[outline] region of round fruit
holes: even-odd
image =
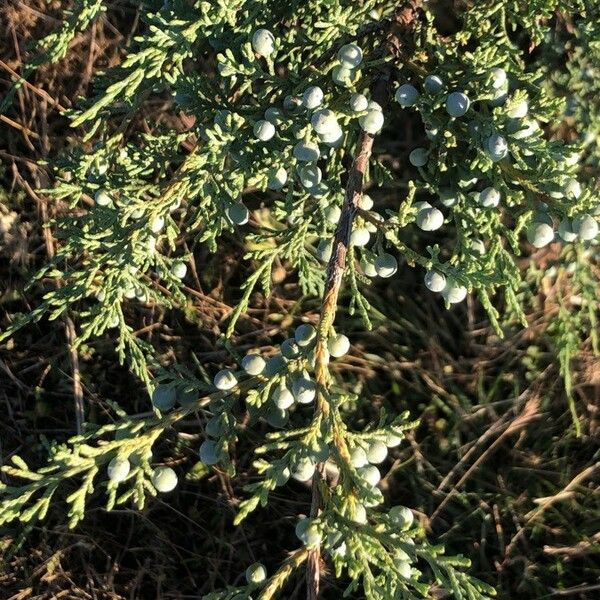
[[[286,362],[284,358],[281,354],[276,354],[269,358],[266,362],[264,373],[265,377],[271,377],[283,371],[286,367]]]
[[[417,101],[419,97],[419,93],[413,85],[409,84],[402,84],[397,90],[395,94],[395,98],[398,103],[403,107],[409,107],[414,105]]]
[[[451,207],[457,204],[458,200],[458,193],[449,188],[447,189],[439,189],[439,199],[441,204],[446,207]]]
[[[208,466],[214,465],[220,462],[222,457],[218,449],[218,442],[212,440],[208,440],[203,441],[199,449],[199,455],[201,462]]]
[[[407,507],[401,506],[395,506],[390,509],[389,514],[390,519],[394,524],[398,526],[403,530],[408,530],[412,525],[414,521],[414,516],[412,512]]]
[[[359,93],[355,93],[351,95],[349,102],[350,107],[353,112],[361,112],[367,110],[368,106],[368,101],[367,97]]]
[[[317,86],[312,86],[307,88],[303,94],[302,100],[304,105],[307,109],[313,109],[318,107],[322,103],[324,96],[323,92],[321,88]]]
[[[205,433],[209,436],[214,438],[218,438],[222,436],[229,428],[225,417],[224,414],[212,417],[206,422],[205,429]]]
[[[339,125],[335,113],[329,109],[321,109],[314,112],[311,118],[311,124],[316,133],[321,134],[326,134],[336,130]]]
[[[352,520],[357,523],[364,524],[367,522],[367,513],[365,507],[361,504],[357,504],[354,508],[353,514],[351,516]]]
[[[388,453],[387,446],[382,442],[378,440],[373,440],[368,446],[366,452],[369,463],[374,464],[379,464],[383,462],[387,457]]]
[[[530,136],[536,132],[539,128],[537,121],[529,119],[525,119],[519,122],[515,122],[514,127],[517,129],[512,133],[512,137],[516,139],[524,139]]]
[[[412,165],[416,167],[422,167],[427,163],[428,159],[428,154],[426,148],[415,148],[409,155],[409,160]]]
[[[492,87],[495,89],[499,89],[505,86],[507,79],[507,75],[505,70],[501,68],[494,68],[491,73],[492,75]]]
[[[433,141],[436,139],[439,131],[437,128],[426,127],[425,130],[426,137],[430,140]]]
[[[278,190],[282,188],[286,183],[288,178],[287,171],[282,167],[281,167],[271,169],[268,176],[268,180],[267,187],[272,190]]]
[[[344,67],[351,69],[359,66],[363,58],[363,53],[361,48],[358,45],[350,43],[345,45],[340,48],[337,54],[337,57]]]
[[[228,369],[221,369],[214,377],[213,382],[216,388],[220,390],[225,391],[229,390],[236,386],[238,382],[236,377],[232,371]]]
[[[388,278],[392,276],[396,273],[398,268],[398,264],[396,258],[392,255],[388,253],[383,253],[385,254],[378,255],[375,261],[375,268],[378,275],[383,278]]]
[[[314,162],[318,160],[320,155],[320,151],[318,145],[315,143],[302,141],[297,143],[294,147],[293,152],[294,157],[299,161],[304,162]]]
[[[107,206],[112,204],[112,198],[107,191],[103,189],[100,189],[96,191],[94,198],[95,203],[100,206]]]
[[[289,95],[284,98],[283,103],[283,109],[289,112],[294,113],[298,111],[302,105],[302,100],[298,97]]]
[[[489,208],[493,207],[497,207],[500,201],[501,195],[499,191],[493,187],[487,187],[479,193],[479,203],[484,207]]]
[[[286,425],[289,420],[289,415],[287,410],[276,407],[270,407],[267,412],[265,416],[267,422],[271,427],[276,428],[282,428]]]
[[[384,118],[383,114],[380,110],[370,109],[366,114],[359,118],[359,122],[363,130],[372,135],[376,134],[380,131],[383,126],[384,122]]]
[[[265,110],[264,117],[265,120],[271,122],[274,126],[283,122],[284,118],[283,112],[280,108],[276,107],[270,107]]]
[[[411,567],[409,562],[402,560],[395,560],[394,565],[396,569],[400,574],[400,575],[406,579],[410,579],[411,575]]]
[[[252,376],[256,376],[260,374],[264,371],[266,363],[264,359],[260,355],[253,353],[247,355],[241,360],[241,365],[243,369],[247,374]]]
[[[397,434],[392,431],[386,433],[385,439],[385,443],[388,448],[394,448],[400,445],[403,439],[402,434]]]
[[[554,232],[552,227],[546,223],[534,221],[527,229],[527,238],[530,244],[537,248],[543,248],[554,240]]]
[[[377,276],[377,272],[375,268],[374,262],[371,261],[364,256],[360,261],[360,265],[365,275],[372,278]]]
[[[568,178],[564,183],[562,187],[563,194],[568,197],[577,198],[581,195],[581,185],[576,179],[572,178]]]
[[[452,304],[460,303],[466,298],[467,292],[466,287],[462,286],[456,282],[452,280],[448,279],[447,282],[446,287],[443,289],[442,294],[447,303]]]
[[[367,107],[367,110],[376,110],[382,112],[382,107],[380,104],[373,100],[370,100]]]
[[[470,106],[470,100],[463,92],[451,92],[446,99],[446,110],[450,116],[457,118],[466,114]]]
[[[443,214],[438,208],[425,208],[417,212],[416,223],[419,228],[425,231],[434,231],[440,228],[443,224],[444,220]]]
[[[332,255],[333,247],[332,240],[321,239],[316,249],[316,253],[319,259],[323,262],[327,263],[330,259]]]
[[[295,400],[300,404],[309,404],[314,401],[316,394],[316,383],[309,379],[302,377],[295,380],[292,385],[292,390]]]
[[[335,84],[340,86],[347,87],[351,85],[356,76],[356,72],[354,69],[350,69],[342,65],[336,65],[332,71],[332,79]]]
[[[308,518],[304,518],[297,522],[295,529],[295,533],[299,540],[303,542],[306,546],[311,547],[319,546],[321,542],[322,537],[317,524],[313,519]]]
[[[308,165],[301,167],[298,171],[299,177],[302,185],[306,188],[312,188],[316,186],[321,182],[322,178],[322,173],[320,168],[315,165]]]
[[[491,107],[498,107],[503,105],[506,101],[508,97],[508,84],[507,82],[496,90],[491,100],[488,102]]]
[[[322,134],[318,134],[319,139],[323,142],[331,147],[337,147],[342,140],[343,136],[343,131],[340,126],[336,124],[336,128],[326,133]]]
[[[316,469],[316,465],[312,458],[308,457],[302,457],[297,463],[292,470],[292,478],[298,481],[303,482],[310,480],[314,474]]]
[[[260,584],[266,580],[267,576],[266,568],[262,564],[257,562],[251,565],[246,569],[245,574],[246,580],[248,584]]]
[[[198,390],[192,386],[186,385],[187,386],[177,388],[177,400],[181,406],[185,407],[189,407],[195,403],[199,396]]]
[[[158,216],[153,219],[150,223],[150,227],[152,232],[154,233],[158,233],[159,232],[163,229],[165,222],[163,217]]]
[[[471,242],[470,247],[472,251],[482,256],[486,253],[486,249],[484,243],[481,239],[473,239]]]
[[[240,202],[230,205],[227,209],[227,215],[231,222],[237,225],[243,225],[248,223],[249,217],[249,211],[245,205]]]
[[[295,339],[293,338],[288,338],[281,343],[280,348],[282,354],[285,358],[290,359],[296,358],[300,352],[300,348]]]
[[[173,276],[179,279],[183,279],[186,275],[187,271],[187,267],[185,263],[181,262],[175,262],[171,267],[171,272]]]
[[[439,93],[443,89],[443,85],[444,85],[442,80],[439,76],[435,75],[428,75],[425,79],[424,83],[424,87],[427,92],[433,94]]]
[[[368,460],[367,455],[364,449],[359,446],[355,446],[350,452],[350,461],[353,466],[357,469],[363,467],[368,464]]]
[[[374,487],[380,482],[381,478],[381,474],[376,466],[368,465],[363,467],[358,470],[359,475],[370,485]]]
[[[277,408],[285,410],[289,408],[293,405],[295,401],[294,397],[292,393],[285,385],[286,384],[282,382],[280,386],[276,388],[273,394],[273,401]]]
[[[358,202],[358,207],[366,211],[371,210],[373,207],[374,203],[372,199],[369,195],[365,194],[363,194],[360,198]]]
[[[591,241],[597,236],[599,229],[598,224],[594,217],[588,214],[583,214],[573,219],[573,230],[582,241]]]
[[[568,243],[575,241],[577,238],[577,233],[573,230],[573,225],[570,219],[564,217],[560,222],[558,229],[558,233],[562,240]]]
[[[338,334],[334,336],[331,336],[328,340],[328,348],[329,352],[332,357],[337,358],[344,356],[349,351],[350,345],[349,339],[346,335],[342,334]]]
[[[494,163],[502,159],[507,155],[508,151],[508,144],[506,140],[502,135],[498,134],[492,134],[488,139],[486,144],[487,148],[487,152]]]
[[[446,286],[446,277],[442,273],[432,270],[426,272],[424,279],[425,286],[432,292],[442,292]]]
[[[107,469],[108,477],[112,482],[119,483],[125,480],[130,471],[130,464],[129,460],[120,458],[113,458],[109,463]]]
[[[258,54],[265,57],[270,55],[274,50],[274,43],[275,39],[272,33],[266,29],[257,29],[252,36],[252,49]]]
[[[177,486],[178,480],[176,473],[171,467],[161,466],[155,469],[152,474],[151,479],[152,484],[158,492],[164,493],[172,491]]]
[[[254,135],[258,140],[263,141],[267,141],[273,138],[276,132],[275,127],[270,121],[264,120],[258,120],[254,125],[253,129]]]
[[[362,227],[358,227],[351,232],[350,240],[350,244],[354,246],[361,247],[367,245],[370,239],[370,234],[367,229]]]
[[[325,217],[328,222],[333,224],[337,224],[341,216],[341,210],[339,206],[333,205],[328,205],[325,210]]]
[[[527,100],[521,100],[508,111],[508,116],[511,118],[523,118],[527,115],[529,107]]]
[[[159,385],[153,390],[152,397],[152,405],[162,412],[168,411],[173,408],[176,402],[176,389],[172,387],[163,385]]]
[[[310,345],[316,337],[317,332],[315,328],[310,324],[302,324],[295,329],[294,336],[295,340],[300,347],[305,347]]]

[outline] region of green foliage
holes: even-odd
[[[339,577],[347,578],[349,594],[361,588],[368,599],[428,598],[436,585],[457,598],[479,599],[494,595],[493,588],[466,575],[468,559],[445,556],[441,547],[430,545],[420,524],[396,522],[376,482],[378,465],[417,423],[403,414],[354,432],[343,419],[348,406],[360,399],[349,378],[330,368],[320,349],[333,334],[334,310],[324,308],[314,339],[288,339],[257,375],[231,370],[214,379],[213,386],[192,376],[183,365],[161,365],[152,345],[135,334],[123,309],[134,304],[186,309],[185,265],[195,261],[182,239],[215,253],[233,237],[253,271],[241,285],[225,336],[235,349],[236,327],[258,292],[269,296],[276,267],[293,274],[304,297],[320,300],[329,285],[319,243],[331,244],[343,205],[348,169],[363,131],[393,130],[410,118],[426,131],[427,146],[400,157],[382,141],[370,162],[365,181],[376,205],[357,209],[343,282],[351,314],[357,310],[367,328],[373,313],[365,295],[380,255],[394,254],[402,269],[415,268],[444,275],[443,299],[448,307],[475,291],[498,334],[511,318],[524,323],[525,283],[517,261],[523,250],[548,246],[559,223],[594,214],[599,192],[577,181],[580,159],[591,162],[598,151],[586,136],[569,145],[547,134],[564,109],[563,90],[573,93],[572,120],[596,133],[599,117],[585,108],[597,94],[598,46],[594,10],[583,3],[483,1],[465,11],[450,34],[442,28],[437,3],[420,11],[409,36],[390,46],[395,3],[342,0],[280,3],[268,0],[213,2],[175,0],[141,11],[145,26],[121,64],[99,75],[94,92],[70,115],[72,127],[82,127],[82,143],[56,158],[56,184],[44,194],[68,202],[73,210],[54,225],[60,246],[52,262],[40,271],[32,285],[51,278],[62,282],[1,336],[3,340],[26,324],[76,311],[79,347],[103,336],[113,340],[120,360],[155,394],[158,385],[174,390],[179,408],[154,407],[154,416],[133,420],[117,409],[118,423],[100,426],[88,424],[84,433],[62,444],[50,443],[47,466],[32,470],[17,456],[2,471],[25,484],[0,488],[0,525],[17,521],[29,526],[44,519],[60,485],[77,487],[66,497],[70,527],[81,521],[94,488],[102,489],[108,510],[130,501],[139,509],[154,494],[152,448],[160,436],[183,417],[198,410],[207,420],[199,456],[206,466],[235,475],[229,451],[246,430],[238,425],[247,415],[249,428],[262,419],[274,429],[255,449],[255,479],[248,484],[235,523],[269,503],[270,492],[294,478],[317,486],[323,504],[298,536],[306,548],[266,581],[210,594],[207,599],[230,599],[265,586],[260,598],[270,598],[310,553],[321,547]],[[590,267],[596,240],[573,229],[573,238],[564,243],[565,264],[576,265],[570,284],[582,295],[582,311],[575,313],[562,301],[553,333],[576,427],[578,422],[569,379],[570,362],[583,332],[596,325],[597,299]],[[528,45],[556,53],[549,21],[556,10],[573,11],[577,23],[566,71],[549,78],[550,60],[532,61],[522,49]],[[75,32],[87,26],[102,10],[102,2],[81,2],[80,11],[39,46],[46,52],[31,65],[62,57]],[[133,126],[140,107],[155,101],[172,103],[172,115],[184,116],[188,129],[162,124],[149,134]],[[383,78],[391,87],[383,104],[353,111],[350,98],[356,93],[371,99]],[[273,52],[258,53],[253,38],[259,26],[273,32]],[[362,60],[350,69],[337,52],[348,43],[360,44]],[[399,183],[394,207],[377,206],[378,187]],[[301,97],[310,85],[324,92],[320,106],[307,108]],[[411,84],[419,93],[409,102],[391,99],[399,85]],[[123,480],[104,476],[113,460],[129,462]],[[389,154],[409,165],[406,178],[392,168]],[[437,75],[442,88],[428,92],[425,76]],[[265,120],[274,126],[274,135],[256,135]],[[244,208],[251,219],[231,217]]]

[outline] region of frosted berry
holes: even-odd
[[[442,273],[432,270],[426,272],[424,279],[425,286],[432,292],[442,292],[446,286],[446,277]]]
[[[412,525],[414,521],[414,516],[412,512],[407,507],[401,506],[395,506],[390,509],[389,514],[390,519],[394,524],[398,526],[403,530],[408,530]]]
[[[293,395],[291,391],[283,383],[274,390],[273,396],[273,401],[275,405],[280,409],[288,409],[294,404],[295,400]]]
[[[294,147],[293,152],[294,157],[299,161],[304,162],[314,162],[318,160],[320,155],[320,151],[318,145],[312,142],[301,141],[297,143]]]
[[[292,359],[297,357],[300,352],[300,348],[298,344],[294,338],[288,338],[281,343],[280,348],[282,355],[287,359]]]
[[[522,100],[514,105],[508,111],[508,116],[511,118],[524,118],[528,113],[529,106],[527,100]]]
[[[264,371],[266,363],[264,359],[260,355],[253,353],[247,355],[241,360],[241,365],[243,369],[247,374],[252,376],[256,376],[260,374]]]
[[[594,217],[588,214],[583,214],[573,219],[573,230],[582,241],[592,241],[598,234],[599,228],[598,223],[594,218]]]
[[[317,331],[312,325],[308,324],[302,324],[295,329],[294,336],[295,340],[300,347],[305,347],[311,344],[316,338]]]
[[[289,95],[284,98],[283,103],[283,109],[291,113],[296,113],[301,108],[302,104],[302,99],[295,96]]]
[[[374,109],[370,109],[366,114],[360,117],[359,122],[363,130],[370,134],[374,135],[378,133],[383,126],[384,122],[384,118],[383,113],[379,110]]]
[[[537,248],[543,248],[554,240],[554,232],[552,227],[546,223],[534,221],[527,229],[527,238],[530,244]]]
[[[479,203],[484,207],[489,208],[493,207],[497,207],[500,201],[501,194],[496,188],[492,187],[487,187],[479,193]]]
[[[308,547],[316,547],[320,545],[322,537],[317,524],[313,519],[305,518],[299,521],[296,526],[295,531],[297,537],[301,541]]]
[[[424,231],[434,231],[440,228],[443,224],[444,220],[443,214],[438,208],[423,208],[417,213],[416,222],[417,226]]]
[[[292,470],[292,478],[298,481],[303,482],[310,480],[314,474],[316,469],[316,463],[311,459],[313,458],[305,457],[299,460]]]
[[[434,141],[437,137],[439,131],[437,128],[431,127],[426,127],[425,130],[425,134],[427,138],[431,141]]]
[[[223,391],[226,391],[231,389],[237,385],[237,379],[233,372],[228,369],[223,369],[218,372],[214,377],[213,382],[216,388]]]
[[[316,385],[314,381],[303,377],[294,380],[292,387],[292,392],[296,401],[300,404],[308,404],[314,401],[316,394]]]
[[[276,354],[269,358],[266,362],[264,373],[265,377],[271,377],[283,371],[286,367],[286,362],[281,354]]]
[[[446,110],[450,116],[457,118],[465,115],[469,109],[470,105],[470,100],[463,92],[451,92],[446,99]]]
[[[424,87],[427,92],[431,94],[436,94],[442,91],[444,85],[442,80],[439,76],[435,75],[428,75],[424,81]]]
[[[427,163],[428,159],[428,151],[424,148],[415,148],[409,155],[409,160],[412,165],[416,167],[422,167]]]
[[[359,200],[358,204],[359,208],[364,209],[362,210],[368,211],[372,209],[374,204],[373,200],[372,199],[369,195],[365,194],[363,194]]]
[[[487,140],[486,144],[487,152],[494,163],[502,159],[507,155],[508,151],[508,144],[506,140],[502,135],[498,134],[492,134]]]
[[[270,407],[266,414],[266,420],[271,427],[276,428],[282,428],[286,425],[289,420],[289,414],[287,410],[276,407]]]
[[[357,469],[363,467],[368,464],[368,460],[367,455],[364,449],[359,446],[355,446],[350,452],[350,461],[353,466]]]
[[[175,277],[179,279],[183,279],[186,275],[187,271],[187,265],[182,262],[175,262],[171,267],[171,274]]]
[[[359,93],[355,93],[351,95],[349,102],[350,109],[354,112],[360,112],[365,111],[368,107],[368,100],[366,96]]]
[[[351,85],[356,76],[355,70],[347,67],[343,65],[338,65],[333,68],[332,73],[332,79],[335,84],[343,87],[347,87]]]
[[[454,304],[462,302],[466,297],[467,293],[467,289],[463,286],[452,280],[448,279],[445,287],[442,291],[442,294],[445,300],[448,304]]]
[[[413,85],[409,84],[402,84],[397,90],[395,94],[395,98],[398,103],[403,107],[409,107],[414,105],[417,101],[419,97],[419,93]]]
[[[357,67],[361,64],[363,57],[362,49],[358,45],[350,43],[345,45],[340,48],[337,54],[337,57],[344,67],[351,69]]]
[[[323,262],[327,263],[331,258],[333,249],[333,245],[331,240],[321,239],[318,244],[316,249],[316,253],[319,259]]]
[[[302,100],[303,104],[306,108],[311,110],[316,108],[321,105],[324,97],[323,91],[320,87],[316,86],[312,86],[307,88],[303,94]]]
[[[352,520],[357,523],[364,524],[367,522],[367,513],[365,507],[361,504],[356,504],[351,515]]]
[[[264,115],[264,119],[269,122],[276,126],[284,121],[284,115],[281,109],[277,107],[270,107],[265,110]]]
[[[381,474],[376,466],[368,465],[363,467],[358,470],[359,475],[370,485],[374,487],[380,482],[381,478]]]
[[[388,450],[386,445],[382,442],[378,440],[374,440],[369,443],[366,452],[368,461],[372,464],[379,464],[383,462],[386,458],[388,454]]]
[[[311,125],[317,134],[325,134],[335,130],[338,125],[337,117],[333,111],[329,109],[321,109],[314,112],[311,118]]]
[[[248,584],[259,584],[265,581],[267,577],[267,573],[266,568],[262,564],[257,562],[251,565],[246,569],[245,574],[246,580]]]
[[[362,247],[368,244],[370,238],[370,234],[367,228],[360,227],[356,227],[351,233],[350,240],[350,244],[357,247]]]
[[[376,257],[374,266],[378,275],[383,278],[388,278],[392,276],[396,273],[398,268],[398,264],[396,258],[392,255],[388,253],[384,253]]]
[[[162,412],[168,411],[173,408],[176,402],[176,389],[172,387],[163,385],[159,385],[152,391],[152,405]]]
[[[339,206],[335,205],[328,205],[325,210],[325,217],[328,222],[333,224],[337,224],[341,216],[341,210]]]
[[[288,176],[286,169],[281,167],[271,169],[269,172],[267,185],[268,189],[275,190],[279,190],[286,184]]]
[[[486,253],[486,249],[484,243],[481,239],[475,239],[471,240],[470,247],[473,252],[478,254],[482,256]]]
[[[392,431],[388,431],[385,436],[385,443],[388,448],[394,448],[400,445],[403,439],[404,439],[402,434],[397,434]]]
[[[109,463],[107,469],[108,477],[112,482],[119,483],[125,480],[130,471],[130,464],[129,460],[120,458],[113,458]]]
[[[319,140],[331,147],[338,147],[342,141],[343,135],[343,131],[340,126],[336,123],[336,127],[330,131],[322,134],[318,134]]]
[[[562,240],[568,243],[574,242],[577,238],[577,233],[574,231],[572,222],[569,218],[565,218],[560,221],[558,229],[558,233]]]
[[[306,188],[312,188],[316,186],[321,182],[322,178],[322,173],[320,168],[315,165],[307,165],[302,167],[298,170],[298,174],[300,179],[301,184]]]
[[[360,261],[361,268],[366,276],[373,278],[378,276],[377,272],[375,268],[374,262],[364,256]]]
[[[524,139],[534,134],[539,128],[537,121],[529,119],[525,119],[515,123],[510,129],[515,128],[515,131],[511,134],[513,138],[518,139]]]
[[[394,565],[396,569],[400,574],[400,575],[406,579],[410,579],[411,575],[411,567],[409,562],[402,560],[395,560]]]
[[[218,442],[212,440],[208,440],[203,441],[199,449],[199,455],[201,462],[208,466],[211,466],[219,463],[222,457],[218,449]]]
[[[112,202],[112,198],[107,191],[103,189],[100,189],[96,191],[94,198],[95,203],[99,206],[109,206]]]
[[[252,36],[252,49],[258,54],[265,57],[273,53],[275,39],[272,33],[266,29],[257,29]]]
[[[567,197],[572,198],[578,198],[581,194],[581,185],[576,179],[572,178],[567,178],[562,187],[563,194]]]
[[[171,467],[161,466],[155,469],[152,474],[151,479],[152,484],[158,492],[165,493],[172,491],[177,486],[178,480],[176,473]]]
[[[328,348],[329,352],[332,357],[337,358],[344,356],[349,350],[350,346],[350,342],[348,338],[343,334],[336,334],[338,335],[331,336],[328,340]]]
[[[494,68],[491,73],[492,77],[492,87],[495,89],[499,89],[504,87],[507,82],[507,74],[505,70],[501,68]]]
[[[150,223],[150,228],[153,233],[157,233],[161,231],[164,227],[165,222],[163,217],[158,216],[153,219]]]
[[[458,200],[458,193],[451,189],[441,189],[439,192],[439,199],[441,204],[446,207],[451,207],[457,204]]]
[[[276,132],[275,127],[270,121],[264,120],[259,120],[254,124],[253,131],[255,138],[261,141],[267,141],[273,138]]]

